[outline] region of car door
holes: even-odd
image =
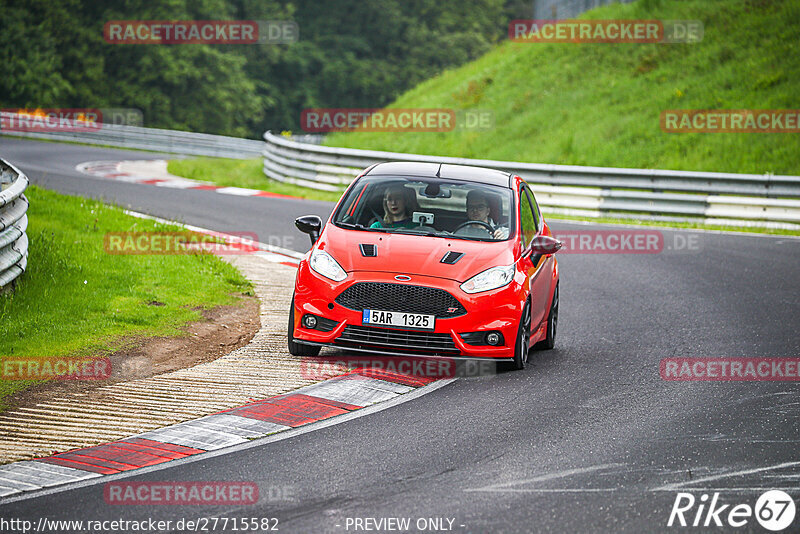
[[[542,227],[541,218],[533,194],[526,184],[522,184],[520,191],[520,219],[523,231],[524,252],[523,256],[524,264],[528,272],[529,289],[531,298],[531,329],[535,329],[545,317],[549,303],[551,280],[546,274],[548,262],[553,260],[551,255],[531,254],[531,243],[535,237],[541,233]]]

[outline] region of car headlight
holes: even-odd
[[[513,280],[515,269],[513,265],[490,268],[474,276],[460,286],[463,291],[470,294],[496,289],[505,286]]]
[[[315,250],[311,255],[309,262],[310,268],[325,277],[338,282],[344,280],[347,276],[345,271],[331,255],[323,251]]]

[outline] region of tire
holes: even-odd
[[[291,302],[291,303],[287,333],[288,349],[290,354],[294,356],[313,357],[319,354],[321,347],[319,346],[308,345],[297,343],[293,341],[294,317],[294,295]]]
[[[525,306],[521,317],[517,335],[515,342],[515,349],[513,363],[513,369],[518,370],[524,369],[528,361],[529,353],[531,312],[530,314],[530,301]]]
[[[550,350],[554,348],[557,329],[559,302],[559,284],[557,283],[554,293],[547,322],[547,333],[546,338],[537,344],[535,348],[538,350]]]

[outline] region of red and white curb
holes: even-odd
[[[129,183],[149,185],[178,189],[211,191],[221,194],[246,197],[264,197],[297,198],[289,195],[285,195],[254,189],[225,186],[218,186],[213,183],[179,177],[167,173],[167,160],[141,160],[139,161],[93,161],[81,163],[75,167],[78,171],[95,177]]]
[[[210,415],[164,427],[105,444],[76,449],[33,460],[26,460],[0,466],[0,500],[14,500],[62,485],[93,481],[100,477],[118,475],[204,454],[208,456],[280,433],[290,435],[291,431],[321,421],[345,421],[357,411],[366,408],[365,414],[379,405],[389,406],[406,394],[435,389],[453,381],[406,375],[378,369],[355,369],[348,373],[280,395],[253,402]],[[273,262],[295,267],[304,254],[256,242],[242,243],[240,237],[192,226],[178,224],[189,230],[221,238],[244,254],[257,254]],[[132,175],[118,172],[119,162],[95,162],[84,164],[93,173],[109,173],[109,177],[137,183],[177,187],[179,181],[182,188],[210,189],[205,186],[189,187],[186,180],[146,180]],[[134,212],[126,212],[132,215],[171,224],[176,222]],[[215,188],[218,193],[241,194],[222,191],[239,188]],[[280,196],[269,193],[251,196]],[[417,395],[406,395],[409,400]]]
[[[225,453],[225,449],[242,446],[256,440],[293,430],[322,421],[345,421],[358,410],[387,407],[396,402],[411,398],[450,383],[453,379],[437,380],[433,378],[398,373],[383,369],[357,368],[344,374],[279,395],[256,401],[192,420],[178,423],[104,444],[75,449],[32,460],[26,460],[0,466],[0,499],[12,500],[70,483],[90,482],[100,477],[118,475],[204,454]],[[274,262],[295,266],[302,254],[258,243],[248,243],[265,249],[255,252]],[[235,242],[236,236],[196,227],[181,225],[190,230],[211,235]],[[171,224],[176,222],[128,211],[132,215]]]
[[[386,402],[435,382],[449,382],[373,369],[357,369],[349,373],[281,395],[254,402],[197,419],[176,424],[102,445],[73,450],[42,458],[0,466],[0,497],[9,497],[66,484],[135,470],[243,444],[281,432],[351,413],[362,408]]]

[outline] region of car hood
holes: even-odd
[[[495,266],[512,264],[514,260],[512,241],[486,242],[414,235],[341,229],[333,225],[328,225],[320,239],[318,247],[332,255],[346,272],[373,271],[420,275],[444,278],[463,282],[482,271]],[[464,254],[453,264],[441,263],[442,259],[449,251]],[[364,257],[360,247],[362,245],[376,245],[375,257]]]

